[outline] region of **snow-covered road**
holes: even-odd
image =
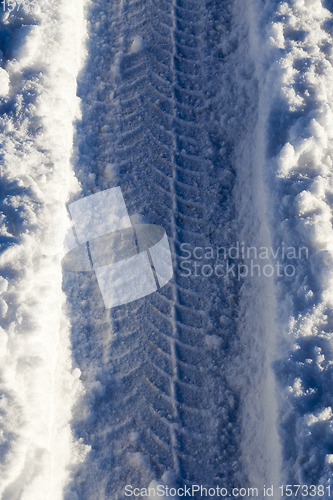
[[[264,498],[264,485],[274,485],[274,498],[286,497],[285,484],[306,485],[317,497],[329,498],[333,455],[332,304],[333,241],[332,237],[333,9],[329,0],[137,0],[45,1],[33,7],[4,4],[0,34],[1,181],[0,288],[0,500],[124,500],[126,485],[143,489],[157,482],[176,489],[198,485],[215,490],[214,494],[193,494],[193,498],[219,498],[218,489],[246,488],[245,498],[252,498],[247,488],[258,488],[258,498]],[[53,234],[53,218],[71,202],[120,186],[132,223],[160,224],[168,235],[173,261],[174,278],[155,293],[106,311],[95,274],[62,269]]]

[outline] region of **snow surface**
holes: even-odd
[[[73,121],[79,110],[76,94],[76,76],[80,65],[82,38],[84,31],[83,8],[80,3],[57,2],[57,6],[47,1],[45,11],[22,15],[19,10],[1,12],[1,69],[0,73],[1,107],[0,129],[1,139],[1,254],[0,307],[1,321],[0,340],[1,372],[0,385],[0,498],[5,499],[60,499],[69,472],[68,467],[85,448],[74,442],[69,423],[72,407],[80,391],[79,370],[73,367],[70,351],[69,334],[70,323],[63,310],[65,298],[61,288],[62,276],[53,236],[52,221],[55,209],[64,206],[69,191],[77,189],[77,183],[71,171],[70,164],[73,136]]]
[[[333,444],[331,408],[332,394],[332,249],[332,192],[333,84],[332,4],[328,2],[298,0],[289,3],[281,2],[274,8],[274,3],[268,3],[263,10],[253,9],[252,16],[256,17],[257,29],[253,29],[252,46],[260,92],[257,147],[258,151],[258,166],[261,170],[267,191],[266,212],[272,243],[276,248],[284,242],[285,247],[308,247],[309,258],[295,259],[297,271],[293,278],[279,278],[276,287],[276,358],[273,366],[278,386],[279,428],[283,453],[282,480],[296,484],[330,484],[332,469],[329,459]]]
[[[0,500],[116,500],[125,498],[125,485],[141,488],[163,484],[179,487],[201,484],[206,487],[257,487],[263,499],[263,485],[275,485],[274,498],[280,498],[279,484],[331,485],[333,461],[332,309],[333,305],[332,155],[333,133],[333,6],[329,0],[205,0],[97,0],[93,2],[45,0],[36,10],[8,9],[1,12],[0,45],[1,168],[0,257]],[[174,278],[154,294],[106,311],[95,274],[61,269],[61,258],[76,245],[71,232],[72,205],[83,207],[91,233],[108,223],[94,214],[89,225],[89,195],[121,187],[131,223],[157,224],[165,228],[173,254]],[[185,247],[190,253],[188,267],[216,264],[217,247],[234,247],[238,241],[242,246],[271,249],[260,263],[261,274],[265,265],[292,265],[296,273],[267,276],[208,276],[184,273]],[[250,265],[250,257],[238,256],[227,264]],[[195,247],[212,249],[210,258],[194,252]],[[294,258],[289,258],[287,249],[295,248]]]

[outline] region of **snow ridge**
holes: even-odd
[[[278,352],[273,366],[281,393],[278,397],[280,423],[279,428],[283,454],[282,479],[291,484],[329,484],[332,471],[332,331],[332,253],[333,249],[332,214],[332,134],[333,72],[332,7],[330,2],[320,1],[296,0],[292,2],[267,2],[261,11],[262,2],[253,2],[252,31],[252,47],[261,96],[258,135],[263,140],[257,145],[263,152],[261,168],[268,191],[267,219],[273,245],[294,248],[297,256],[291,261],[296,268],[295,276],[278,278],[276,297],[276,328]],[[308,248],[308,255],[303,252],[302,259],[298,257],[299,248]],[[292,263],[286,256],[284,262]]]
[[[0,308],[1,318],[0,343],[0,499],[60,499],[68,473],[67,466],[77,461],[80,448],[74,446],[69,423],[73,401],[80,391],[79,371],[72,372],[70,353],[68,320],[62,311],[64,295],[61,289],[62,275],[54,241],[52,223],[54,211],[66,202],[67,192],[78,188],[69,167],[73,134],[73,119],[78,113],[78,100],[75,95],[76,77],[80,62],[81,39],[83,32],[83,10],[81,2],[68,3],[45,1],[43,11],[23,12],[19,9],[1,11],[0,48],[0,130],[1,156],[0,234],[1,252]]]

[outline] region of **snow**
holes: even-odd
[[[136,36],[133,41],[130,48],[130,53],[135,53],[140,51],[143,50],[145,44],[143,38],[140,36]]]
[[[79,242],[81,244],[112,232],[131,227],[131,223],[127,211],[120,188],[116,188],[98,193],[81,199],[69,205],[69,210],[75,227],[75,231]]]
[[[233,0],[204,2],[175,0],[44,1],[33,10],[26,6],[1,11],[0,46],[0,191],[0,499],[33,500],[123,499],[125,484],[140,488],[164,488],[164,496],[154,495],[149,498],[179,498],[169,490],[197,483],[205,487],[257,487],[262,494],[264,484],[274,485],[276,499],[282,484],[330,485],[333,463],[333,373],[332,369],[333,247],[332,211],[333,189],[333,8],[328,0]],[[101,252],[94,254],[105,234],[142,224],[161,229],[161,238],[150,251],[141,249],[139,233],[128,238],[142,253],[118,256],[127,249],[124,235],[105,241]],[[246,267],[256,263],[258,274],[194,274],[198,268],[227,264]],[[240,247],[264,253],[255,259],[240,252],[223,258],[217,249]],[[265,267],[279,264],[295,272],[263,274]],[[101,266],[95,274],[90,269],[96,255]],[[111,292],[111,282],[123,299],[116,302]],[[181,273],[184,258],[191,273]],[[104,258],[113,256],[113,272]],[[169,254],[169,244],[172,252],[173,279]]]
[[[162,482],[158,482],[155,480],[149,484],[148,489],[148,494],[149,492],[148,498],[152,498],[150,499],[155,500],[166,498],[173,498],[177,500],[179,500],[179,496],[174,494],[174,490],[177,491],[176,489],[171,486],[170,488],[172,494],[168,494],[169,492],[167,488],[168,485],[167,485]]]
[[[1,167],[1,247],[0,312],[1,316],[0,345],[1,360],[0,433],[0,498],[45,499],[60,499],[69,472],[68,467],[78,461],[85,448],[74,442],[70,427],[71,409],[81,390],[81,385],[71,359],[69,339],[69,322],[63,309],[65,298],[61,288],[62,276],[53,236],[52,225],[54,210],[64,205],[69,191],[75,189],[77,184],[69,168],[73,137],[73,121],[78,112],[78,102],[75,97],[77,73],[79,69],[81,40],[84,32],[82,4],[61,2],[52,10],[52,2],[45,2],[43,11],[21,14],[19,9],[1,12],[2,27],[0,33],[2,43],[0,79],[1,99],[0,137],[2,158]]]
[[[295,262],[298,271],[292,279],[281,278],[276,285],[275,308],[275,329],[269,333],[275,337],[277,350],[274,362],[274,370],[279,390],[277,397],[279,409],[279,431],[284,457],[281,480],[301,484],[329,484],[331,473],[330,461],[325,459],[325,453],[330,449],[331,407],[331,361],[332,269],[332,227],[331,223],[332,183],[332,111],[333,98],[332,37],[330,31],[332,17],[329,2],[297,0],[289,3],[281,2],[274,10],[272,1],[260,12],[254,8],[253,14],[259,21],[253,19],[252,45],[261,97],[257,147],[262,149],[260,167],[268,192],[266,203],[267,222],[273,244],[277,246],[282,242],[295,248],[305,247],[309,248],[309,257]]]
[[[9,76],[7,72],[2,68],[0,68],[0,96],[3,97],[7,96],[9,91]]]

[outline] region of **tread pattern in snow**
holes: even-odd
[[[237,283],[224,278],[195,276],[184,277],[180,268],[181,244],[188,243],[191,248],[226,246],[233,244],[233,221],[235,213],[232,197],[235,175],[231,162],[234,146],[242,125],[229,121],[229,138],[220,118],[229,119],[247,104],[241,89],[235,90],[227,65],[228,56],[232,58],[237,46],[229,31],[231,2],[222,11],[218,2],[172,1],[159,0],[154,2],[122,1],[109,5],[97,4],[91,12],[90,58],[80,88],[83,105],[83,120],[78,132],[79,157],[76,170],[85,195],[117,185],[121,186],[130,215],[141,214],[150,222],[162,225],[168,234],[174,259],[175,275],[171,283],[151,296],[106,312],[98,304],[97,284],[79,275],[65,274],[65,283],[73,319],[73,343],[75,355],[87,388],[84,415],[74,423],[75,434],[92,447],[92,452],[69,488],[68,498],[76,491],[81,499],[97,497],[96,487],[100,489],[100,498],[123,498],[125,484],[146,488],[151,480],[160,478],[165,471],[171,471],[177,483],[227,486],[238,482],[240,465],[236,461],[240,429],[238,399],[227,384],[225,373],[235,347],[237,304]],[[221,105],[221,84],[225,84],[226,96]]]

